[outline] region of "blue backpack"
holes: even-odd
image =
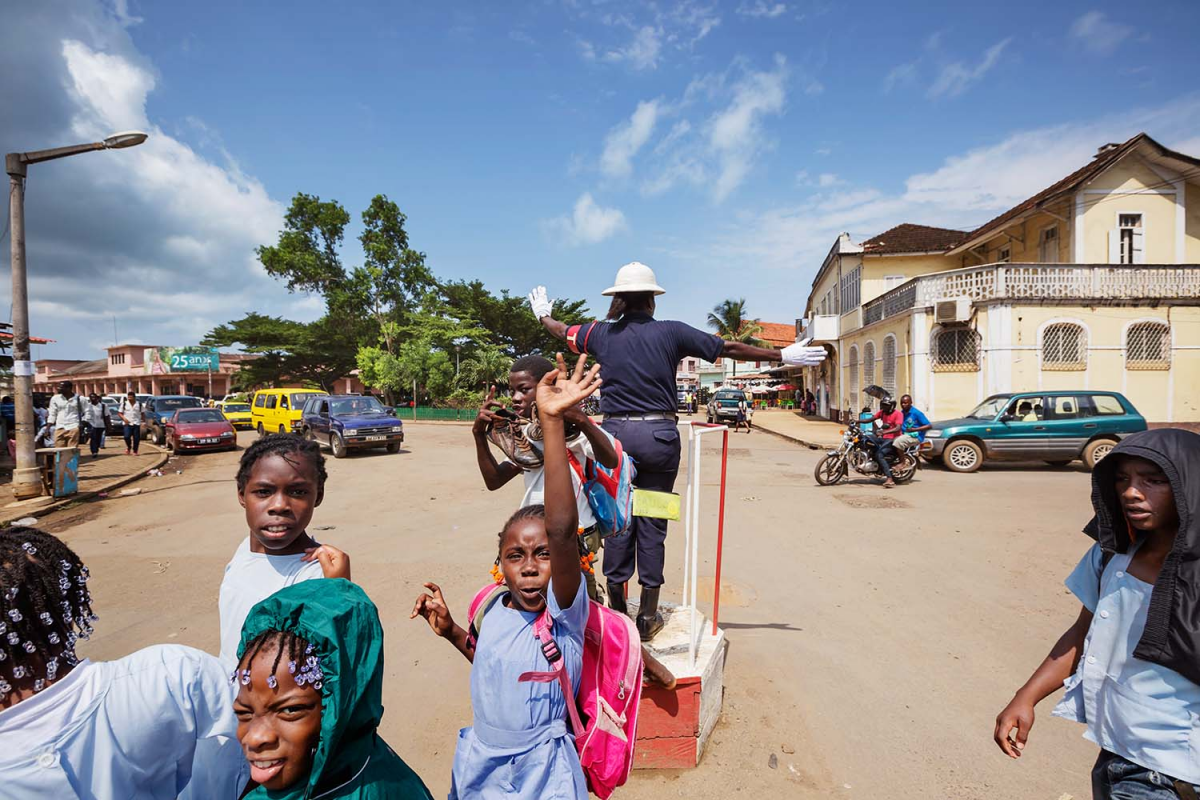
[[[614,445],[618,461],[617,468],[610,470],[591,458],[582,466],[572,452],[568,451],[569,462],[579,477],[582,485],[582,492],[586,495],[602,538],[623,534],[628,531],[632,517],[633,481],[637,473],[632,458],[623,451],[620,441],[604,431]]]

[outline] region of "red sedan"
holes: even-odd
[[[168,448],[179,454],[186,451],[237,449],[236,433],[232,425],[219,410],[203,408],[179,409],[166,423],[165,437]]]

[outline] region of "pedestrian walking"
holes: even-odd
[[[81,397],[75,394],[72,381],[64,381],[59,384],[59,391],[50,401],[48,422],[54,429],[54,447],[78,447],[80,440],[80,434],[85,415],[85,403]]]
[[[737,403],[737,412],[735,420],[735,433],[740,430],[742,425],[745,425],[747,434],[750,434],[749,410],[749,406],[743,393]]]
[[[1196,624],[1200,601],[1191,589],[1200,579],[1200,435],[1179,429],[1156,429],[1135,434],[1123,440],[1093,470],[1091,493],[1094,518],[1084,531],[1096,540],[1064,583],[1082,604],[1077,618],[995,721],[994,741],[1011,759],[1023,756],[1034,721],[1034,705],[1065,686],[1053,715],[1086,724],[1085,737],[1102,748],[1091,773],[1095,800],[1194,800],[1200,792],[1200,761],[1197,757],[1197,722],[1200,717],[1200,636]]]
[[[85,414],[85,418],[88,428],[89,451],[93,458],[97,457],[102,447],[108,423],[108,413],[107,408],[98,394],[93,393],[89,396]]]
[[[818,365],[825,357],[825,349],[799,342],[781,350],[728,341],[675,320],[655,320],[656,297],[664,293],[650,267],[635,261],[620,268],[614,284],[602,293],[612,298],[606,321],[570,326],[553,318],[553,305],[544,286],[537,286],[528,297],[534,314],[551,334],[567,343],[572,352],[592,355],[602,366],[605,386],[601,397],[602,427],[619,440],[638,467],[634,487],[672,492],[679,468],[681,445],[678,429],[676,367],[684,357],[697,357],[714,364],[723,356],[737,360],[778,361],[794,365]],[[629,534],[608,539],[603,563],[611,608],[626,613],[626,584],[636,572],[643,591],[636,622],[643,641],[652,638],[664,625],[658,610],[665,558],[666,520],[634,516]]]
[[[130,391],[122,401],[117,412],[123,423],[123,437],[126,447],[125,455],[138,455],[141,436],[141,427],[144,411],[142,402],[138,400],[135,393]]]

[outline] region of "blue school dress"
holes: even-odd
[[[479,635],[471,676],[471,691],[474,716],[473,726],[460,730],[453,767],[450,800],[483,800],[521,798],[528,800],[587,799],[588,791],[567,719],[566,701],[558,683],[517,682],[523,672],[551,670],[533,629],[538,614],[513,609],[503,602],[497,602],[487,613]],[[582,580],[570,608],[559,609],[551,584],[546,600],[553,621],[552,634],[562,653],[575,692],[580,682],[584,636],[589,608],[585,584]]]
[[[1067,587],[1094,615],[1076,672],[1065,681],[1065,694],[1052,713],[1087,725],[1084,737],[1103,748],[1145,768],[1200,786],[1200,687],[1175,671],[1132,656],[1144,630],[1153,586],[1128,574],[1128,566],[1137,548],[1114,555],[1103,571],[1101,546],[1094,544],[1065,582]]]

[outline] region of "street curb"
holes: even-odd
[[[139,466],[138,471],[115,480],[87,492],[79,492],[69,497],[62,498],[51,503],[25,509],[12,509],[14,514],[0,522],[0,527],[8,527],[13,521],[26,517],[39,518],[72,503],[91,501],[101,494],[126,485],[146,476],[148,471],[160,468],[172,457],[170,452],[155,445],[143,442],[142,447],[150,447],[158,453],[158,460],[150,466],[143,468]]]

